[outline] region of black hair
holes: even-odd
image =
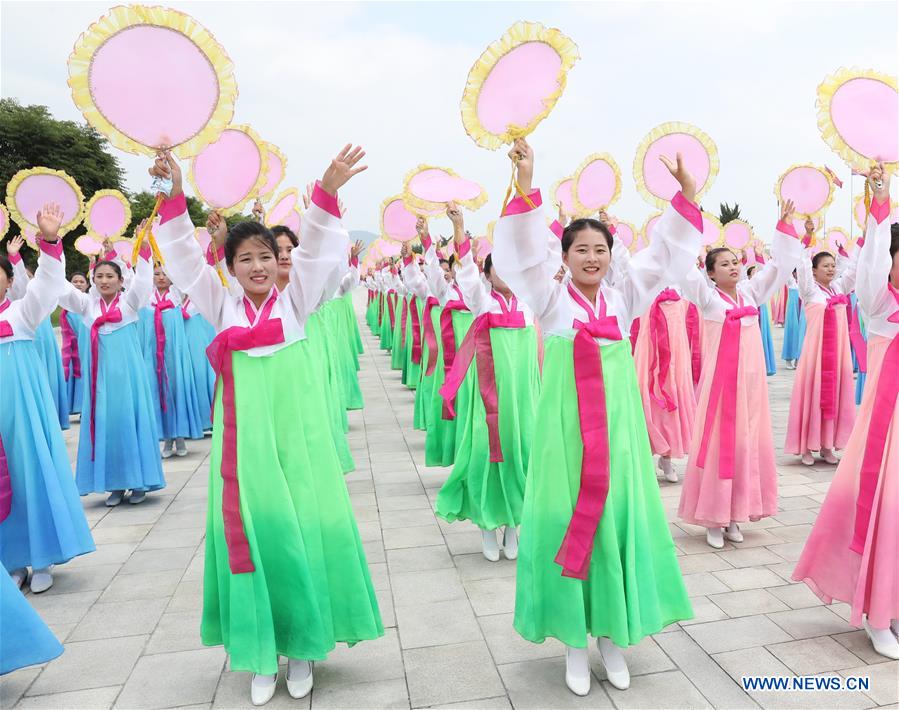
[[[283,225],[277,225],[270,230],[277,241],[277,236],[286,235],[294,247],[298,247],[299,243],[298,238],[292,230]]]
[[[898,252],[899,254],[899,223],[891,223],[891,235],[890,256],[892,260]]]
[[[749,277],[753,274],[757,267],[756,265],[753,265],[747,268],[747,276]]]
[[[70,283],[75,276],[80,276],[86,280],[87,281],[89,280],[88,279],[85,273],[75,271],[77,272],[73,272],[69,278]]]
[[[736,259],[736,254],[730,249],[726,247],[718,247],[711,250],[706,254],[705,263],[706,272],[710,274],[714,271],[716,262],[719,255],[726,252],[732,254]]]
[[[825,251],[821,251],[814,255],[812,259],[812,264],[813,268],[818,268],[821,260],[828,257],[834,259],[833,255],[830,253]]]
[[[561,242],[563,252],[566,254],[573,243],[578,232],[588,229],[602,233],[606,241],[608,249],[611,251],[613,244],[613,237],[607,226],[598,220],[590,218],[580,218],[574,220],[564,228]]]
[[[13,268],[11,263],[8,258],[5,254],[0,254],[0,269],[5,273],[8,280],[13,280]]]
[[[120,280],[122,280],[123,276],[121,268],[116,262],[107,260],[103,260],[96,262],[94,268],[94,273],[100,266],[108,266],[114,270]]]
[[[483,270],[485,275],[489,277],[493,267],[492,260],[492,254],[488,254],[485,259],[483,265]]]
[[[226,265],[232,268],[238,247],[247,240],[254,239],[268,247],[276,258],[278,251],[275,237],[271,231],[261,223],[249,220],[239,222],[230,228],[224,245]]]

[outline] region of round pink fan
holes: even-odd
[[[731,220],[723,227],[724,241],[725,245],[733,249],[745,249],[751,242],[753,238],[753,233],[750,225],[741,220]]]
[[[95,256],[100,254],[103,251],[102,242],[89,235],[83,235],[75,240],[74,246],[77,251],[86,256]]]
[[[205,254],[212,240],[208,230],[204,227],[199,227],[195,229],[194,235],[199,243],[204,254]]]
[[[573,191],[574,185],[574,177],[569,177],[558,182],[553,188],[553,198],[555,203],[561,206],[566,215],[573,216],[577,211],[575,204]]]
[[[574,175],[573,191],[574,201],[578,214],[589,214],[605,208],[617,200],[621,188],[620,172],[616,163],[610,155],[603,153],[589,155]]]
[[[95,193],[88,202],[85,208],[85,224],[90,235],[101,239],[116,239],[123,234],[131,221],[131,212],[129,203],[123,194],[117,190],[102,190]]]
[[[634,227],[628,223],[623,221],[613,220],[616,230],[614,237],[615,240],[619,240],[623,245],[629,249],[633,247],[635,240],[636,233]]]
[[[88,121],[117,147],[128,152],[152,154],[160,147],[171,146],[182,159],[195,155],[227,126],[233,113],[237,90],[231,61],[214,37],[188,15],[169,8],[130,5],[115,7],[80,36],[68,61],[69,79],[73,99]]]
[[[862,194],[856,198],[853,209],[854,220],[860,229],[864,230],[866,225],[866,208],[864,202],[864,195]],[[899,222],[899,203],[893,203],[889,220],[892,223]]]
[[[380,254],[384,257],[392,257],[399,256],[401,252],[401,244],[395,241],[384,239],[379,239],[378,242]]]
[[[0,202],[0,241],[4,238],[9,228],[10,224],[9,214],[5,206]]]
[[[702,212],[703,228],[703,234],[702,241],[704,245],[713,245],[721,242],[723,235],[723,228],[719,220],[715,217],[706,212]]]
[[[792,166],[780,176],[775,189],[775,193],[778,199],[782,203],[789,199],[793,201],[796,214],[802,216],[815,216],[823,212],[831,202],[833,191],[833,183],[825,171],[815,166],[808,164]]]
[[[381,231],[383,236],[396,241],[407,242],[414,240],[417,236],[416,226],[418,217],[406,207],[401,194],[387,199],[382,205],[381,212]]]
[[[406,202],[414,207],[426,210],[435,210],[452,201],[471,210],[477,209],[487,201],[487,195],[483,188],[475,182],[464,179],[450,169],[421,165],[406,176],[403,195]]]
[[[36,235],[38,228],[36,221],[38,212],[47,202],[54,202],[59,205],[63,216],[59,232],[62,236],[70,231],[81,222],[83,214],[83,196],[77,183],[65,172],[42,167],[18,171],[7,184],[7,203],[12,218],[23,230],[28,225]]]
[[[867,70],[849,70],[842,68],[833,75],[826,78],[817,89],[818,124],[823,138],[840,157],[852,166],[858,168],[868,167],[875,161],[882,161],[895,167],[899,166],[899,94],[895,77]]]
[[[837,255],[841,246],[848,252],[852,251],[853,243],[846,231],[839,227],[834,227],[826,230],[824,238],[824,248],[833,255]]]
[[[663,209],[681,188],[659,157],[664,156],[674,161],[678,153],[682,154],[683,161],[695,178],[697,187],[695,199],[697,204],[711,186],[718,172],[718,154],[714,142],[701,130],[687,123],[674,122],[659,125],[646,136],[638,147],[633,168],[634,176],[638,190],[649,203]]]
[[[298,207],[299,199],[299,194],[296,188],[289,188],[281,193],[275,200],[273,204],[265,216],[265,223],[269,228],[283,223],[283,220],[287,219],[288,215]]]
[[[647,244],[651,242],[653,238],[653,231],[656,225],[663,215],[660,212],[649,217],[644,224],[643,228],[641,231],[642,237],[642,241]],[[639,239],[634,241],[640,241]]]
[[[201,200],[211,208],[226,216],[239,212],[250,198],[257,194],[266,177],[267,159],[266,153],[254,131],[247,126],[231,126],[222,132],[218,139],[206,147],[191,161],[188,176],[192,186]]]
[[[133,248],[133,241],[129,239],[120,240],[113,243],[113,248],[116,253],[126,264],[130,264],[130,261]]]
[[[287,162],[286,158],[274,144],[267,142],[263,142],[262,145],[266,154],[266,163],[265,180],[263,184],[259,189],[258,198],[263,202],[269,200],[273,195],[285,176]]]
[[[479,237],[474,240],[474,252],[477,259],[482,260],[492,252],[492,245],[486,237]]]
[[[299,235],[301,223],[301,213],[296,209],[294,209],[289,212],[281,223],[282,225],[287,227],[296,234]]]
[[[805,218],[801,217],[795,217],[791,220],[797,234],[801,239],[806,235],[805,225]],[[820,229],[821,223],[820,217],[811,217],[814,227],[814,232],[816,232]]]

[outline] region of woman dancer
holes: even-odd
[[[766,301],[759,306],[759,321],[766,366],[766,375],[771,376],[776,375],[776,364],[771,327],[771,320],[769,306]],[[747,278],[751,280],[759,269],[758,265],[753,265],[747,268]]]
[[[63,340],[62,351],[62,359],[65,379],[67,384],[68,406],[70,414],[80,414],[83,395],[83,379],[81,370],[82,365],[89,356],[90,334],[82,319],[77,315],[61,309],[59,321]],[[81,292],[86,293],[90,286],[85,274],[76,271],[70,278],[71,284]]]
[[[802,307],[795,270],[788,280],[786,286],[787,293],[786,297],[784,331],[784,335],[781,358],[786,362],[787,369],[796,369],[801,352],[806,329],[806,317]]]

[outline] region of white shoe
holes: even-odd
[[[722,549],[724,545],[723,533],[722,528],[707,528],[707,544],[716,549]]]
[[[185,457],[188,453],[185,440],[182,438],[177,438],[175,441],[175,454],[179,457]]]
[[[589,695],[591,683],[588,652],[586,648],[577,648],[566,646],[566,669],[565,682],[570,691],[576,695],[581,696]]]
[[[835,465],[839,463],[839,460],[835,456],[831,449],[821,449],[820,454],[822,459],[827,463],[831,465]]]
[[[106,500],[105,505],[108,507],[113,507],[118,506],[122,501],[124,496],[125,490],[114,490],[116,491],[111,491],[109,495]]]
[[[165,439],[163,447],[161,454],[161,459],[167,459],[173,456],[173,447],[174,441],[171,439]]]
[[[677,471],[672,462],[670,457],[659,457],[658,467],[664,475],[666,481],[673,483],[677,483],[679,479]]]
[[[147,495],[147,490],[132,490],[129,499],[128,503],[135,505],[142,503],[146,499]]]
[[[53,579],[51,571],[52,565],[45,568],[33,570],[30,586],[31,591],[36,594],[44,592],[53,586]]]
[[[739,528],[738,524],[735,522],[731,522],[724,532],[724,536],[728,541],[740,543],[744,541],[743,535]]]
[[[895,619],[891,621],[891,630],[893,634],[899,638],[899,619]]]
[[[277,679],[277,674],[273,675],[266,675],[254,674],[251,683],[251,701],[254,706],[261,706],[267,703],[273,696],[275,692]]]
[[[507,527],[504,528],[503,539],[503,553],[507,560],[515,560],[518,556],[518,542],[517,529],[514,527]]]
[[[801,455],[801,463],[807,466],[812,466],[815,462],[813,457],[810,452],[807,452]]]
[[[611,685],[620,690],[628,690],[630,683],[630,676],[626,661],[620,649],[609,639],[604,637],[597,638],[597,645],[599,649],[601,658],[607,674],[608,679]]]
[[[18,589],[21,589],[28,577],[28,569],[25,567],[12,570],[9,574],[12,580]]]
[[[482,530],[483,546],[483,556],[490,561],[495,562],[499,560],[500,556],[498,544],[495,530]]]
[[[311,691],[313,687],[313,663],[303,660],[288,659],[288,668],[286,681],[288,692],[292,698],[297,699],[306,697]]]
[[[890,659],[899,660],[899,640],[893,634],[890,629],[875,629],[871,628],[865,619],[864,627],[872,643],[874,650],[879,654]]]

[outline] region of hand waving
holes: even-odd
[[[333,160],[325,171],[321,180],[321,187],[328,193],[333,195],[354,176],[367,169],[367,165],[356,166],[365,155],[365,151],[359,146],[354,147],[348,143]]]
[[[8,256],[18,255],[25,242],[24,237],[20,234],[11,238],[7,243],[6,251]]]
[[[696,183],[695,178],[686,166],[681,153],[676,153],[676,159],[674,162],[666,156],[660,154],[660,159],[665,165],[674,178],[677,180],[681,187],[681,191],[686,199],[691,202],[695,202],[696,188]]]
[[[63,213],[59,205],[54,202],[45,203],[37,215],[37,224],[44,240],[50,242],[54,242],[58,240],[58,231],[62,223],[63,217]]]

